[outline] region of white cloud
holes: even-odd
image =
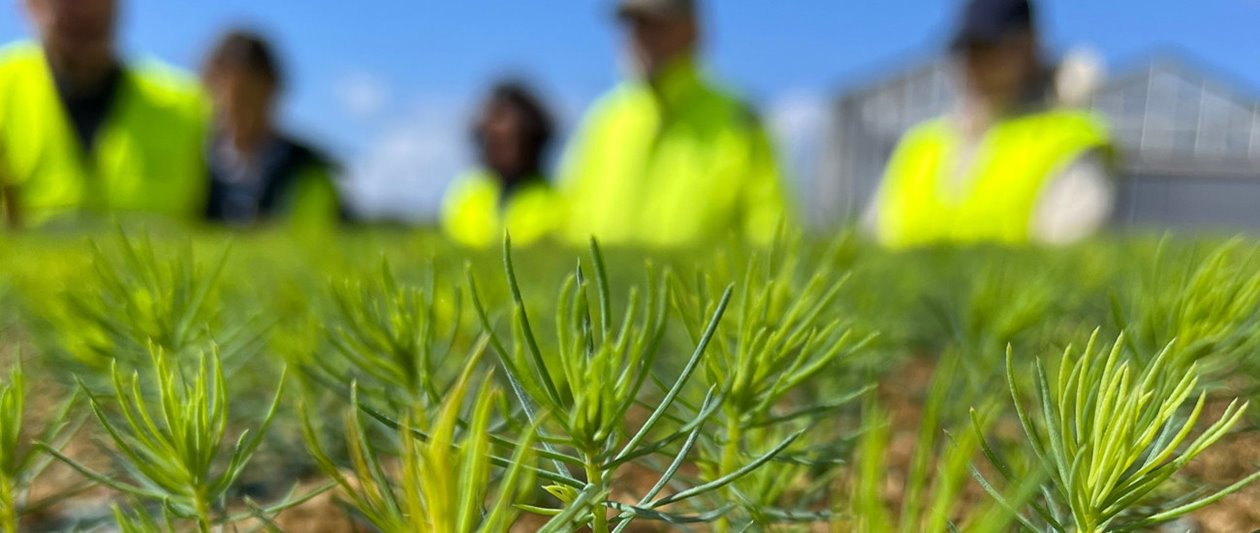
[[[806,191],[818,172],[820,151],[826,129],[829,106],[829,99],[818,92],[810,90],[795,90],[784,93],[772,101],[767,111],[768,125],[778,144],[781,159],[798,183],[798,191]]]
[[[443,97],[418,98],[416,104],[398,113],[390,113],[396,118],[385,124],[378,135],[366,139],[361,152],[351,159],[348,192],[358,214],[370,218],[390,218],[417,221],[432,220],[437,211],[446,185],[467,167],[468,140],[465,134],[466,105]]]
[[[392,91],[388,83],[381,77],[365,72],[352,72],[342,76],[335,85],[336,96],[346,114],[350,117],[357,120],[367,120],[378,116],[390,103]]]

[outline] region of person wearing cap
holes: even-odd
[[[866,219],[880,244],[901,248],[943,243],[1068,244],[1093,234],[1107,222],[1115,195],[1109,178],[1111,142],[1105,127],[1089,112],[1055,104],[1051,71],[1042,60],[1032,6],[1028,0],[968,0],[951,48],[961,79],[961,97],[957,111],[917,126],[905,134],[888,163],[886,174]]]
[[[582,243],[593,236],[608,244],[670,247],[738,234],[756,243],[772,240],[786,212],[782,178],[767,132],[750,107],[710,81],[701,68],[698,55],[701,33],[696,4],[686,0],[620,0],[616,14],[625,28],[636,74],[598,101],[587,116],[564,161],[558,185],[568,209],[564,233],[571,242]]]
[[[24,9],[37,34],[39,43],[21,42],[0,48],[0,188],[4,195],[5,217],[11,226],[38,226],[56,223],[76,223],[124,213],[158,214],[183,219],[194,218],[205,196],[204,161],[202,156],[208,111],[195,79],[154,61],[124,61],[116,50],[117,2],[113,0],[23,0]]]
[[[233,30],[226,33],[210,53],[204,69],[204,84],[213,102],[215,119],[207,154],[210,188],[204,216],[211,222],[233,227],[248,227],[280,222],[301,230],[325,230],[335,226],[343,212],[334,178],[337,166],[325,154],[279,130],[275,122],[276,107],[285,82],[278,58],[265,38],[251,31]]]
[[[544,162],[553,137],[554,125],[550,114],[530,89],[518,82],[501,82],[493,88],[473,126],[473,135],[479,158],[478,167],[459,177],[447,188],[441,211],[441,225],[446,236],[457,244],[473,248],[486,248],[501,243],[505,233],[510,231],[514,244],[529,244],[552,235],[563,219],[562,206],[546,177]]]

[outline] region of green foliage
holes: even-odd
[[[1192,260],[1186,263],[1156,261],[1155,271],[1141,277],[1127,307],[1116,301],[1114,311],[1118,324],[1131,334],[1128,340],[1139,353],[1154,354],[1167,345],[1175,344],[1173,368],[1183,369],[1194,363],[1211,368],[1236,368],[1239,362],[1254,367],[1257,362],[1255,355],[1260,348],[1260,278],[1254,251],[1245,249],[1242,241],[1236,239],[1214,248],[1203,261]],[[1172,254],[1165,248],[1171,245],[1164,242],[1159,254]]]
[[[31,482],[51,463],[51,456],[27,440],[23,432],[28,418],[26,403],[27,390],[25,374],[19,360],[11,371],[9,382],[0,386],[0,529],[16,532],[20,516],[27,505],[26,494]],[[57,411],[37,438],[51,448],[62,449],[79,425],[71,413],[75,398],[72,394]]]
[[[437,405],[450,367],[440,365],[451,353],[453,340],[458,334],[460,308],[457,297],[453,310],[441,311],[434,304],[435,286],[425,290],[400,284],[388,264],[383,262],[379,277],[336,284],[332,289],[336,312],[334,325],[328,329],[329,339],[338,357],[312,357],[302,367],[323,384],[343,394],[348,390],[348,377],[357,383],[360,395],[397,410],[405,410],[413,406]],[[439,333],[447,340],[444,347],[438,343]]]
[[[122,507],[115,505],[113,511],[115,523],[122,533],[157,533],[165,531],[174,531],[175,527],[169,514],[164,514],[161,526],[158,520],[149,513],[143,511],[135,512],[126,511]]]
[[[469,397],[478,357],[468,359],[463,373],[451,390],[447,391],[434,419],[430,420],[423,409],[414,409],[396,430],[401,466],[396,476],[391,476],[369,440],[356,395],[345,419],[352,471],[350,475],[345,474],[320,443],[309,412],[303,418],[308,446],[321,468],[340,488],[349,504],[378,529],[387,532],[445,532],[460,533],[506,531],[514,521],[518,510],[512,504],[523,500],[534,480],[534,431],[525,432],[509,460],[493,456],[494,442],[490,427],[501,394],[495,386],[481,386],[473,396],[471,419],[465,424],[461,416],[463,406]],[[496,462],[505,468],[496,479],[491,475]]]
[[[1136,366],[1132,358],[1124,354],[1123,335],[1110,349],[1097,345],[1097,331],[1077,359],[1070,346],[1061,359],[1058,375],[1052,385],[1039,359],[1034,366],[1037,401],[1026,407],[1019,393],[1012,355],[1008,352],[1008,382],[1017,413],[1036,461],[1050,479],[1042,501],[1029,504],[1034,514],[1021,516],[1021,522],[1031,529],[1043,531],[1121,531],[1141,529],[1169,521],[1215,502],[1260,477],[1260,472],[1203,498],[1161,498],[1156,489],[1236,425],[1248,406],[1232,401],[1220,417],[1195,438],[1190,438],[1206,403],[1206,393],[1200,391],[1190,413],[1183,420],[1178,415],[1195,394],[1199,378],[1195,365],[1183,372],[1169,370],[1176,356],[1169,346],[1145,366]],[[1009,481],[1017,478],[1008,463],[986,446],[986,451],[996,469]],[[977,434],[984,433],[977,423]]]
[[[800,264],[797,254],[769,255],[748,261],[736,302],[736,312],[719,327],[705,366],[707,383],[722,396],[722,406],[713,419],[724,430],[715,438],[701,438],[700,455],[710,477],[720,478],[734,472],[760,452],[750,453],[752,440],[769,447],[785,441],[796,441],[786,454],[800,457],[799,450],[836,442],[835,435],[805,432],[821,418],[829,416],[865,392],[864,388],[821,402],[794,398],[791,409],[781,409],[784,401],[820,374],[839,371],[838,363],[847,356],[861,352],[871,338],[858,339],[834,312],[834,306],[848,277],[834,272],[824,260],[803,282],[798,279]],[[741,502],[750,519],[765,526],[783,516],[822,517],[816,513],[788,512],[777,508],[785,496],[787,485],[812,465],[814,475],[823,480],[833,475],[840,462],[814,461],[804,464],[776,460],[774,467],[758,471],[743,482],[728,486],[729,500]],[[722,301],[713,299],[715,278],[704,274],[693,289],[675,279],[674,301],[692,338],[699,342],[704,331],[703,317],[712,315]],[[729,525],[725,516],[718,529]]]
[[[575,273],[567,278],[556,303],[557,348],[554,354],[544,354],[526,310],[508,246],[505,250],[505,263],[513,301],[512,310],[513,341],[511,350],[494,334],[493,327],[476,291],[475,281],[469,273],[469,287],[480,317],[524,411],[532,418],[539,406],[554,414],[555,420],[572,439],[574,447],[586,453],[599,454],[618,436],[623,417],[633,405],[638,393],[649,378],[665,323],[666,286],[649,275],[645,304],[639,290],[632,290],[624,317],[616,330],[611,313],[611,297],[598,248],[593,248],[599,303],[597,324],[589,298],[589,282],[580,263]]]
[[[887,459],[892,447],[892,420],[890,414],[873,399],[868,399],[863,412],[864,430],[856,453],[848,511],[837,513],[833,528],[857,531],[898,531],[902,532],[937,531],[994,532],[1006,531],[1014,520],[1013,514],[993,503],[964,502],[962,497],[969,482],[972,460],[980,453],[982,433],[988,429],[988,423],[979,424],[974,432],[958,418],[957,408],[968,403],[966,397],[959,398],[959,372],[964,366],[956,354],[947,354],[936,370],[925,402],[917,435],[903,479],[895,478]],[[891,509],[882,492],[890,484],[903,486],[899,509]],[[1004,498],[1022,501],[1031,484],[1016,488]],[[958,429],[946,432],[946,426]]]
[[[115,407],[120,416],[112,416],[104,400],[84,387],[94,415],[110,438],[129,480],[98,473],[53,449],[47,448],[58,458],[91,479],[134,497],[161,503],[166,511],[178,518],[195,521],[200,531],[209,531],[212,524],[235,520],[215,508],[249,463],[274,415],[283,389],[283,378],[270,409],[256,431],[241,432],[226,459],[226,465],[220,465],[228,434],[229,395],[218,355],[202,356],[188,376],[162,350],[155,347],[151,351],[153,381],[157,384],[156,398],[145,398],[138,371],[128,376],[115,365],[112,372]]]
[[[634,407],[645,384],[652,380],[652,373],[664,327],[669,287],[649,271],[646,291],[632,290],[620,322],[613,320],[611,290],[600,250],[593,241],[591,251],[598,307],[590,305],[588,276],[580,263],[561,289],[556,306],[557,337],[555,354],[543,354],[526,310],[511,255],[510,241],[504,243],[506,277],[513,300],[512,313],[513,334],[511,348],[498,339],[470,272],[468,285],[477,311],[522,411],[532,424],[540,423],[539,410],[550,413],[549,421],[540,427],[545,433],[544,448],[561,483],[548,488],[568,509],[533,508],[537,512],[556,516],[556,520],[588,524],[595,532],[608,531],[608,508],[619,510],[620,529],[632,519],[644,517],[677,522],[696,518],[660,512],[658,508],[709,493],[739,477],[722,478],[664,497],[657,497],[682,464],[711,410],[711,394],[697,415],[654,443],[647,439],[675,409],[673,405],[699,364],[729,301],[731,290],[727,289],[689,360],[645,421],[635,432],[624,426],[625,415]],[[655,485],[636,505],[629,506],[608,500],[614,473],[625,464],[660,451],[692,434]],[[568,477],[568,466],[583,468],[586,480],[582,483]],[[556,450],[565,447],[573,453]]]
[[[0,263],[0,357],[31,345],[46,349],[0,393],[0,500],[7,525],[24,513],[30,525],[49,502],[24,502],[25,489],[54,456],[118,495],[113,519],[123,531],[278,529],[276,513],[316,493],[276,495],[293,485],[335,487],[351,512],[382,531],[625,530],[640,524],[674,530],[812,530],[829,523],[838,531],[1006,531],[1015,526],[1050,531],[1144,528],[1211,504],[1252,478],[1216,492],[1188,490],[1183,467],[1243,420],[1241,400],[1216,421],[1200,388],[1215,398],[1260,391],[1260,278],[1248,243],[1105,241],[1067,250],[944,248],[891,254],[846,237],[826,243],[782,240],[768,251],[741,247],[603,251],[596,245],[576,266],[568,249],[541,247],[515,257],[506,245],[502,267],[427,235],[367,229],[329,238],[315,249],[267,232],[233,235],[233,254],[218,235],[130,238],[86,248],[56,235],[0,236],[23,260]],[[1104,336],[1127,332],[1116,348],[1069,351],[1056,374],[1016,371],[1007,346],[1017,353],[1057,353],[1101,324]],[[80,438],[98,441],[117,469],[100,468],[68,445],[80,400],[97,417],[99,429]],[[879,383],[881,390],[913,389],[885,406],[855,402]],[[63,405],[45,385],[54,378],[83,383]],[[1015,403],[995,403],[989,394],[1004,368]],[[297,370],[305,387],[275,386],[285,364]],[[112,517],[93,515],[70,527],[97,528]],[[81,487],[56,487],[59,496],[73,496]],[[302,404],[301,418],[278,406]],[[922,417],[906,428],[907,411]]]
[[[222,317],[215,295],[216,285],[227,257],[226,252],[207,270],[195,260],[190,249],[170,257],[162,257],[148,237],[132,239],[120,234],[115,252],[94,245],[92,249],[93,270],[86,283],[77,284],[43,311],[58,340],[56,352],[69,367],[83,370],[83,376],[90,379],[120,360],[126,368],[140,368],[147,363],[150,345],[155,345],[177,358],[192,358],[214,347],[223,351],[228,359],[251,346],[254,339],[252,324],[241,323],[215,336]]]
[[[844,356],[860,351],[870,338],[855,340],[851,330],[843,326],[843,321],[830,312],[847,278],[824,266],[816,270],[803,285],[797,282],[794,260],[776,268],[768,256],[765,261],[751,260],[737,299],[738,312],[719,329],[720,342],[713,343],[713,355],[706,359],[706,381],[720,388],[725,395],[724,410],[736,417],[740,425],[763,425],[782,422],[795,416],[771,412],[773,407],[795,389],[820,373],[834,369],[834,363]],[[703,317],[711,315],[720,301],[710,297],[713,283],[711,279],[698,290],[689,290],[681,286],[674,291],[676,306],[680,309],[691,338],[698,340],[703,332]],[[836,406],[812,406],[809,413],[794,413],[801,417]]]

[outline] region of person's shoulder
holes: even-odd
[[[700,89],[704,97],[709,101],[732,107],[739,107],[749,105],[750,101],[747,97],[731,86],[721,81],[702,75],[700,83]]]
[[[443,196],[441,208],[444,215],[450,215],[457,212],[470,210],[479,211],[495,203],[499,195],[499,185],[488,172],[480,167],[476,167],[459,175],[446,186]]]
[[[42,59],[42,51],[38,44],[32,41],[26,40],[19,40],[0,45],[0,67],[7,68],[14,65],[27,64],[34,61],[38,61]]]
[[[446,194],[448,198],[464,197],[474,195],[479,192],[496,189],[497,187],[497,181],[485,170],[479,167],[475,167],[460,174],[447,186]]]
[[[753,100],[734,89],[722,83],[706,79],[701,82],[701,102],[694,108],[698,112],[707,113],[728,123],[738,128],[753,131],[759,131],[765,129],[765,121],[762,113]]]
[[[128,74],[135,86],[145,98],[161,104],[200,109],[208,107],[208,101],[197,78],[191,73],[155,58],[151,57],[143,57],[129,63],[127,67]]]
[[[597,120],[614,117],[628,113],[636,113],[642,111],[645,106],[651,105],[652,96],[650,90],[643,83],[632,81],[622,81],[598,97],[589,108],[587,115],[588,120]]]
[[[905,144],[921,142],[939,138],[949,133],[951,118],[946,115],[942,115],[916,123],[906,130],[901,137],[901,143]]]
[[[1096,122],[1099,120],[1098,116],[1090,110],[1076,107],[1050,105],[1038,108],[1024,114],[1026,116],[1038,120],[1077,124],[1086,124]]]
[[[1106,129],[1105,121],[1101,116],[1089,109],[1061,107],[1055,109],[1050,112],[1056,119],[1066,124],[1082,128],[1102,130]]]
[[[555,194],[555,188],[549,178],[543,175],[534,175],[526,180],[514,193],[519,196],[549,196]]]
[[[766,126],[762,113],[756,105],[749,101],[741,98],[731,97],[729,102],[731,115],[734,121],[739,125],[746,128],[754,130],[763,130]]]
[[[544,176],[536,176],[518,187],[512,194],[512,202],[517,205],[526,206],[530,209],[547,210],[556,208],[556,202],[560,201],[559,193]]]
[[[39,68],[43,62],[42,49],[34,42],[22,40],[9,43],[0,46],[0,79],[22,78],[30,75],[33,68]]]
[[[342,165],[334,156],[306,139],[286,134],[280,137],[280,141],[286,145],[296,159],[303,165],[321,168],[331,172],[340,172]]]
[[[741,125],[759,128],[762,124],[762,115],[752,100],[727,86],[715,83],[706,83],[702,89],[704,97],[709,105],[713,106]]]
[[[1079,143],[1105,145],[1110,143],[1110,132],[1105,120],[1099,115],[1090,110],[1073,107],[1053,107],[1039,112],[1037,116],[1041,129],[1066,138],[1076,139]]]

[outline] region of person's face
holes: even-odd
[[[242,68],[223,67],[210,74],[207,79],[207,87],[221,123],[243,141],[254,142],[269,128],[275,91],[272,83],[264,77]]]
[[[691,15],[667,16],[642,14],[628,16],[622,20],[627,32],[628,45],[640,75],[650,78],[654,76],[669,62],[692,52],[696,45],[698,34],[695,18]]]
[[[97,68],[109,65],[113,60],[115,34],[117,15],[117,0],[25,0],[26,9],[45,48],[68,68]]]
[[[527,171],[528,159],[526,152],[525,119],[521,111],[513,106],[500,102],[491,105],[483,118],[480,131],[482,156],[487,166],[502,175],[516,176]]]
[[[1017,102],[1025,93],[1036,68],[1035,46],[1031,35],[1023,34],[994,43],[968,45],[962,50],[961,59],[965,88],[967,92],[985,101],[990,107],[1003,108]]]

